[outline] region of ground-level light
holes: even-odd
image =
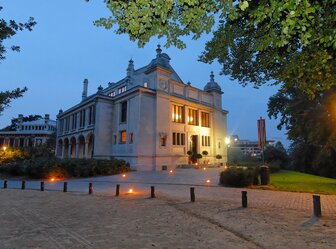
[[[211,181],[212,180],[208,179],[207,178],[206,183],[211,183]]]
[[[132,188],[128,190],[128,193],[131,194],[133,193],[133,189]]]
[[[126,176],[126,174],[123,174],[122,177],[125,178]]]

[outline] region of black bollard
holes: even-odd
[[[247,202],[248,204],[247,199],[247,191],[242,191],[242,206],[243,208],[247,208]]]
[[[319,217],[323,216],[321,214],[321,207],[320,196],[316,195],[313,195],[313,206],[314,216]]]
[[[4,181],[3,185],[4,183],[3,188],[6,189],[7,189],[8,185],[8,181],[6,180],[4,180]]]
[[[119,196],[120,190],[120,186],[118,183],[116,186],[116,194],[114,195]]]
[[[91,183],[89,183],[89,194],[92,194],[93,192],[93,184]]]
[[[191,187],[190,190],[190,200],[191,202],[195,202],[195,194],[194,187]]]
[[[44,191],[44,182],[40,182],[40,190],[43,191]]]
[[[26,186],[26,183],[23,179],[21,189],[24,190]]]
[[[63,188],[63,192],[67,192],[67,182],[64,182]]]
[[[151,198],[155,198],[155,190],[154,186],[151,186]]]

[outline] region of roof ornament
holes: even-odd
[[[161,54],[162,50],[161,51],[161,47],[158,43],[156,51],[157,52],[157,56],[158,58]]]
[[[127,76],[131,76],[133,74],[134,70],[134,66],[133,62],[135,62],[131,59],[130,58],[127,70]]]
[[[213,71],[211,71],[210,78],[210,82],[215,82],[214,79],[214,75]]]
[[[102,93],[103,89],[104,88],[100,85],[98,88],[98,92],[97,90],[98,93]]]

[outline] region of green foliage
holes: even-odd
[[[13,20],[11,20],[7,21],[1,18],[0,21],[0,61],[6,59],[5,54],[7,51],[5,45],[3,44],[4,40],[9,39],[15,35],[19,31],[27,30],[31,31],[34,25],[35,27],[36,23],[32,17],[25,23],[18,23]],[[12,45],[14,46],[11,46],[11,50],[20,52],[20,47],[16,45]],[[0,6],[0,11],[4,8]]]
[[[281,93],[294,86],[307,93],[312,99],[319,90],[326,90],[336,85],[335,57],[336,53],[336,30],[332,28],[336,26],[336,5],[335,1],[322,0],[311,3],[307,1],[265,1],[249,1],[249,6],[245,11],[241,11],[237,18],[226,20],[220,24],[218,30],[214,32],[214,38],[206,44],[205,51],[201,57],[202,61],[210,63],[216,60],[223,65],[222,72],[244,85],[251,83],[258,87],[266,83],[281,84]]]
[[[23,88],[18,88],[14,90],[10,91],[0,91],[0,116],[4,109],[8,107],[9,107],[10,102],[14,99],[15,99],[19,98],[23,96],[23,93],[27,91],[27,88],[25,87]],[[1,57],[1,50],[0,52],[0,59]],[[0,31],[0,37],[1,35],[1,29]],[[1,44],[0,42],[0,46],[1,48]]]
[[[7,163],[23,160],[30,158],[30,155],[28,150],[26,150],[18,148],[8,148],[4,151],[1,147],[0,149],[0,166]]]
[[[40,179],[53,177],[56,178],[79,177],[91,177],[99,175],[111,175],[129,171],[130,169],[129,165],[125,161],[116,159],[110,160],[104,160],[70,159],[66,159],[62,160],[55,157],[47,157],[43,156],[28,160],[20,160],[5,164],[0,166],[0,172],[16,176],[26,176],[30,178]]]
[[[208,155],[208,151],[202,151],[202,155],[205,156],[207,156]]]
[[[335,105],[336,101],[336,87],[326,91],[320,91],[315,99],[311,99],[309,95],[297,89],[293,88],[284,93],[280,92],[271,97],[267,107],[269,108],[268,115],[275,117],[281,115],[280,123],[278,128],[286,127],[288,138],[293,141],[291,146],[290,155],[293,169],[331,177],[336,177],[336,167],[334,163],[336,159],[336,109]]]
[[[224,186],[231,187],[244,187],[252,185],[255,181],[255,177],[256,179],[258,174],[256,170],[251,168],[243,167],[245,168],[230,167],[220,173],[220,184]]]
[[[264,152],[264,156],[265,162],[269,164],[276,165],[282,168],[285,168],[288,163],[289,159],[286,151],[283,146],[281,142],[277,142],[275,146],[267,146]]]
[[[216,155],[216,159],[220,160],[221,158],[222,160],[222,155],[218,154]]]
[[[110,160],[76,159],[60,159],[56,158],[51,150],[45,146],[35,148],[25,149],[8,148],[6,151],[0,151],[0,172],[3,173],[15,176],[26,176],[30,178],[48,178],[53,177],[57,178],[76,177],[87,177],[99,175],[111,175],[129,171],[131,167],[124,160],[114,159]]]
[[[234,147],[228,147],[228,160],[229,165],[251,166],[253,165],[256,166],[260,165],[261,161],[261,159],[256,157],[252,157],[249,155],[244,155],[240,148]]]
[[[6,39],[9,39],[15,35],[19,31],[27,30],[31,31],[33,27],[36,23],[33,18],[31,18],[25,23],[18,23],[13,20],[9,20],[8,22],[5,20],[1,18],[0,21],[0,61],[6,59],[5,54],[7,51],[7,47],[3,44]],[[11,100],[21,97],[25,91],[27,91],[26,87],[22,88],[18,88],[11,91],[0,91],[0,116],[6,107],[9,107]],[[20,51],[20,47],[16,45],[11,46],[11,50],[16,51]],[[4,8],[0,6],[0,11]]]
[[[145,43],[149,42],[150,38],[154,36],[162,37],[166,37],[166,47],[173,45],[180,48],[185,48],[185,44],[180,37],[191,35],[193,39],[198,39],[203,32],[209,33],[215,22],[214,19],[216,13],[226,5],[229,7],[229,3],[222,3],[221,1],[205,0],[148,0],[136,0],[128,1],[110,0],[105,2],[112,15],[106,18],[102,18],[94,23],[98,26],[102,26],[108,29],[114,28],[114,32],[118,34],[128,34],[132,41],[137,41],[139,46],[143,47]]]
[[[187,150],[187,154],[189,157],[193,155],[193,152],[189,150],[188,152]]]

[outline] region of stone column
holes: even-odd
[[[79,159],[77,158],[79,158],[78,152],[79,154],[79,143],[76,139],[75,148],[75,158]]]

